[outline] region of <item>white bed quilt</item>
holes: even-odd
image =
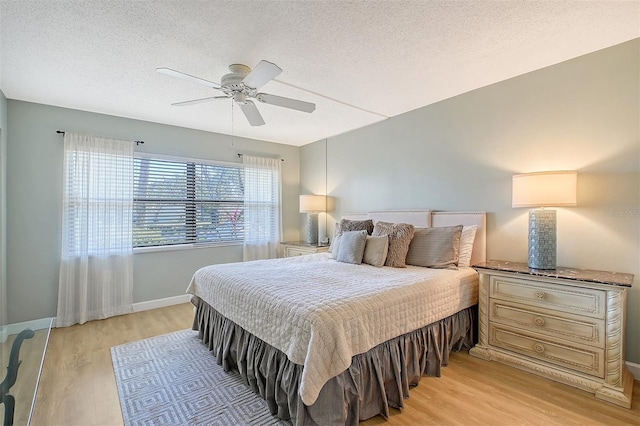
[[[304,366],[300,387],[300,396],[305,405],[313,404],[325,383],[348,368],[354,355],[364,353],[382,342],[425,326],[473,305],[478,302],[478,275],[472,268],[462,268],[456,271],[416,267],[396,268],[341,263],[329,258],[327,253],[261,261],[215,265],[201,268],[194,275],[186,292],[201,298],[221,314],[272,346],[284,352],[290,361]]]

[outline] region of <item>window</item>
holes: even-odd
[[[148,157],[137,154],[134,160],[134,200],[133,223],[133,247],[166,246],[184,244],[242,243],[244,234],[243,206],[244,186],[243,167],[228,164],[185,159]]]

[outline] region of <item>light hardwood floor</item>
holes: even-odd
[[[449,367],[444,368],[440,378],[424,377],[417,388],[412,389],[403,411],[393,410],[388,421],[380,417],[365,421],[362,425],[522,425],[640,425],[640,382],[636,381],[632,410],[627,410],[598,400],[588,393],[500,364],[471,357],[465,352],[452,354]],[[52,331],[34,414],[32,425],[122,425],[122,418],[109,350],[112,346],[191,327],[193,311],[189,303],[107,319]]]
[[[32,420],[32,425],[76,425],[80,426],[101,425],[122,425],[123,423],[110,353],[110,347],[191,327],[193,316],[193,306],[189,304],[182,304],[159,309],[130,314],[70,327],[52,330],[44,365]]]

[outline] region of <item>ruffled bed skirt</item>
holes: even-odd
[[[444,319],[414,331],[382,343],[365,353],[354,356],[350,367],[324,385],[315,403],[310,406],[305,405],[300,398],[298,392],[303,366],[291,362],[283,352],[267,344],[217,312],[205,302],[195,298],[196,311],[193,327],[226,371],[237,369],[248,386],[267,401],[271,413],[281,419],[289,420],[295,425],[356,425],[362,421],[380,414],[386,418],[389,414],[389,407],[402,408],[404,399],[409,397],[409,388],[417,385],[423,375],[440,376],[441,367],[448,364],[450,350],[473,347],[477,306],[473,306]]]

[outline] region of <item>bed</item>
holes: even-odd
[[[417,385],[423,374],[440,376],[440,366],[447,365],[450,350],[473,346],[479,278],[473,268],[436,269],[413,266],[404,268],[378,267],[338,262],[325,252],[309,256],[209,266],[196,271],[187,291],[192,295],[196,310],[193,327],[225,370],[237,369],[248,385],[265,399],[273,415],[297,425],[334,424],[356,425],[360,421],[379,415],[388,416],[390,407],[401,408],[411,386]],[[349,220],[371,219],[377,222],[407,223],[422,228],[462,225],[477,227],[470,264],[485,260],[485,214],[477,212],[434,212],[427,210],[374,212],[362,215],[344,215]]]

